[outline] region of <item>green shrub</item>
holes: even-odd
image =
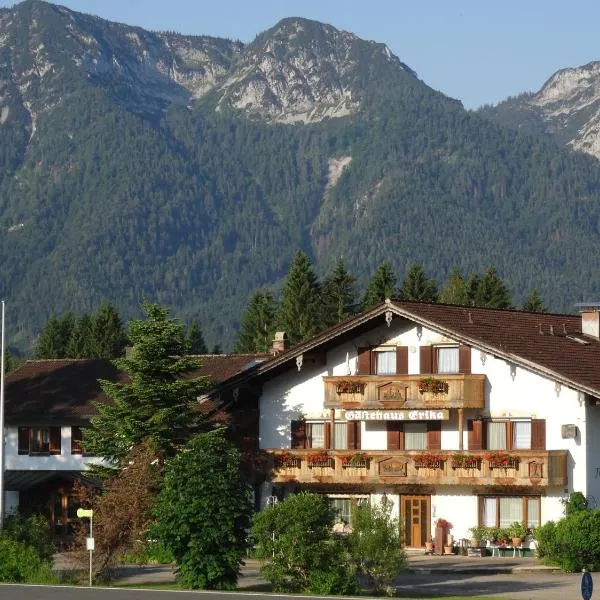
[[[52,572],[50,563],[41,559],[36,549],[32,547],[3,536],[0,540],[0,581],[11,583],[53,583],[57,581]]]
[[[573,512],[568,516],[555,523],[550,522],[539,528],[536,532],[536,538],[538,542],[538,554],[544,561],[556,565],[569,572],[578,572],[585,568],[590,571],[600,570],[600,508],[591,511],[587,510]]]
[[[572,492],[569,496],[568,500],[563,500],[565,515],[567,517],[577,512],[587,511],[589,507],[587,499],[581,492]]]
[[[331,568],[328,570],[322,570],[318,569],[310,572],[308,579],[308,592],[315,595],[356,595],[359,591],[359,586],[354,573],[347,569],[345,565],[340,565],[339,569]]]
[[[8,516],[5,521],[3,530],[0,533],[0,538],[13,540],[21,543],[26,546],[33,548],[41,560],[48,561],[52,560],[55,549],[52,540],[52,536],[50,526],[48,521],[43,515],[34,513],[26,516],[18,514]]]

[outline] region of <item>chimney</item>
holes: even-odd
[[[289,348],[289,341],[286,332],[276,332],[272,343],[271,352],[275,355],[285,351]]]
[[[591,303],[587,304],[578,305],[581,313],[581,326],[583,334],[594,338],[600,341],[600,303]]]

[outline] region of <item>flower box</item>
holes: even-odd
[[[353,454],[344,456],[342,458],[342,468],[368,468],[370,463],[370,457],[365,454],[361,452],[358,452]]]
[[[451,467],[454,469],[462,468],[467,469],[481,469],[481,457],[477,455],[456,453],[452,455],[451,462]]]
[[[446,458],[444,455],[432,454],[419,454],[413,456],[413,460],[415,468],[443,468],[443,465]]]
[[[279,468],[299,468],[301,465],[301,461],[300,457],[292,455],[287,452],[280,455],[276,457],[276,466]]]
[[[448,394],[449,390],[449,386],[448,382],[439,379],[433,378],[428,377],[421,380],[418,385],[419,392],[422,394],[426,392],[430,392],[434,394]]]
[[[315,454],[309,455],[307,459],[309,468],[330,468],[334,466],[333,459],[326,453],[319,453]]]
[[[519,467],[520,459],[518,456],[514,456],[504,452],[494,452],[492,453],[488,453],[485,457],[488,462],[490,469],[503,468],[511,468],[516,469]]]
[[[363,394],[365,385],[364,383],[351,381],[341,381],[336,384],[336,392],[339,394]]]

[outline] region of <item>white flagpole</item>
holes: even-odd
[[[5,301],[1,300],[1,337],[0,350],[1,354],[0,359],[0,529],[2,529],[4,524],[5,501],[4,480],[5,446],[4,423],[4,394],[5,362]]]

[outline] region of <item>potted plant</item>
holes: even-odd
[[[362,452],[355,452],[355,453],[348,455],[342,457],[342,464],[343,468],[355,467],[356,468],[368,468],[369,464],[370,457],[366,454]]]
[[[508,533],[512,541],[513,548],[520,546],[527,532],[527,528],[525,526],[522,522],[514,521],[508,529]]]
[[[427,542],[426,540],[425,549],[425,554],[433,554],[434,552],[434,543],[433,539],[430,538]]]
[[[485,547],[487,538],[488,530],[485,526],[476,526],[470,528],[471,535],[470,546],[475,548],[480,547]]]
[[[317,453],[309,455],[307,460],[308,462],[309,468],[316,467],[331,467],[331,458],[326,451],[322,451]]]

